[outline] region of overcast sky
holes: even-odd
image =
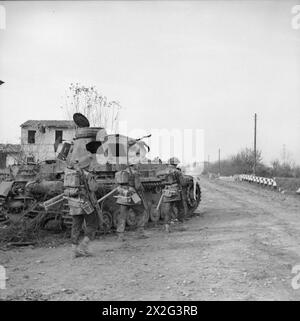
[[[85,85],[94,85],[111,100],[117,100],[122,104],[121,119],[127,119],[129,128],[143,128],[149,131],[153,128],[205,129],[205,159],[209,154],[211,162],[217,159],[219,146],[223,157],[233,154],[245,146],[251,147],[253,143],[253,114],[258,113],[258,146],[266,163],[281,156],[284,143],[292,159],[300,164],[300,31],[291,27],[292,7],[300,1],[241,1],[123,2],[45,2],[1,2],[6,10],[6,30],[0,30],[0,79],[6,82],[0,88],[0,142],[19,143],[20,131],[19,125],[29,119],[64,119],[64,114],[61,108],[68,85],[72,82],[79,82]]]

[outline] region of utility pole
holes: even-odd
[[[257,130],[257,115],[255,112],[254,117],[254,161],[253,170],[253,174],[256,175],[256,170],[257,154],[256,146]]]
[[[207,168],[207,172],[209,173],[210,159],[209,155],[208,154]]]
[[[219,171],[219,177],[221,174],[221,168],[220,155],[220,149],[219,147],[218,153],[218,157]]]

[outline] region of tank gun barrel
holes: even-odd
[[[152,135],[153,134],[150,134],[143,136],[140,138],[139,138],[135,140],[138,141],[142,139],[151,137]]]
[[[129,146],[131,146],[135,144],[137,142],[145,138],[148,138],[152,136],[152,134],[148,134],[148,135],[143,136],[139,138],[135,139],[129,143]]]

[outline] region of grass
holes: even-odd
[[[280,177],[276,177],[275,179],[278,186],[280,188],[286,191],[293,192],[295,193],[300,187],[300,178],[292,178]]]

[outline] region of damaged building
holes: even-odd
[[[11,165],[17,164],[18,162],[19,156],[20,158],[21,146],[18,144],[0,144],[0,169],[4,169],[10,166]]]
[[[59,153],[62,147],[62,143],[66,141],[72,141],[75,134],[75,122],[68,120],[29,120],[21,124],[21,147],[23,159],[28,163],[33,162],[37,162],[45,160],[55,159]]]

